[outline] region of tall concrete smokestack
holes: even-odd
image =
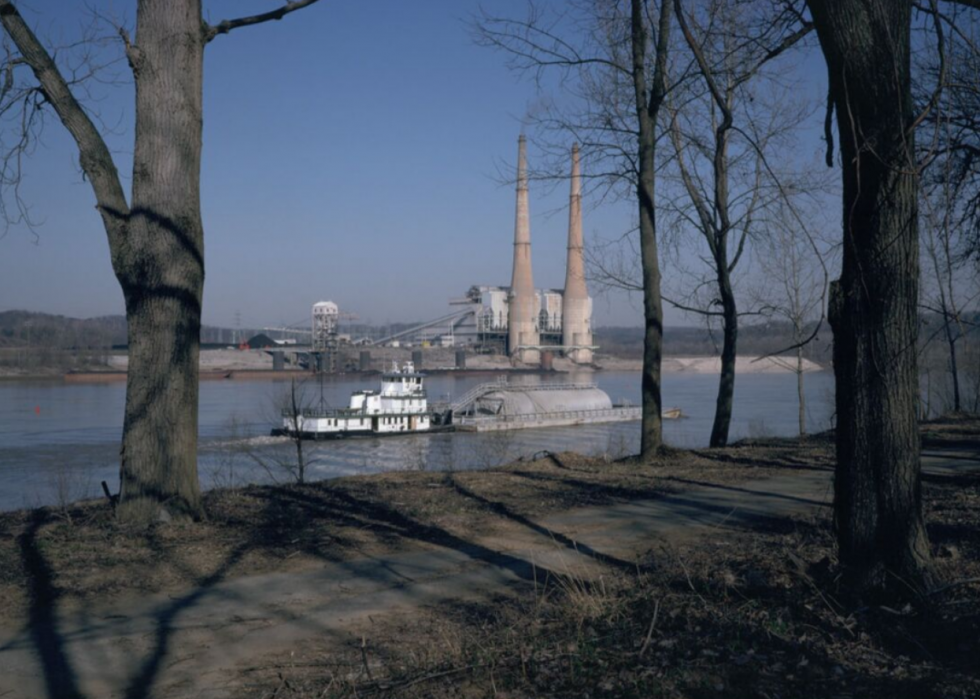
[[[532,275],[527,173],[526,172],[526,143],[524,135],[520,135],[519,140],[516,218],[515,227],[513,273],[509,301],[509,353],[524,362],[535,364],[540,361],[540,352],[536,349],[518,350],[523,346],[536,346],[540,344],[539,334],[537,328],[537,307]]]
[[[581,182],[578,143],[572,147],[572,163],[566,277],[562,305],[562,344],[575,349],[566,350],[568,354],[576,363],[592,363],[592,350],[587,348],[592,345],[591,320],[591,300],[588,295],[584,272],[584,262],[581,205]]]

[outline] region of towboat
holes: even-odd
[[[382,374],[380,391],[370,390],[357,391],[352,394],[347,408],[335,409],[318,408],[301,410],[299,416],[288,410],[284,410],[282,427],[272,431],[274,436],[299,436],[305,439],[326,439],[356,436],[376,436],[427,432],[433,430],[432,415],[428,407],[423,374],[416,372],[413,362],[406,362],[400,369],[395,362],[390,370]]]

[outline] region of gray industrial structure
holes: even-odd
[[[431,336],[445,344],[499,347],[520,361],[529,364],[539,363],[542,349],[560,351],[578,363],[591,363],[594,348],[591,324],[592,300],[588,293],[585,279],[581,205],[581,179],[578,145],[573,146],[570,184],[569,221],[565,289],[535,289],[533,283],[525,138],[519,138],[518,159],[517,195],[512,282],[510,286],[473,286],[463,298],[450,300],[450,305],[462,307],[456,312],[427,325]]]
[[[588,293],[585,278],[581,202],[581,178],[578,145],[572,147],[565,289],[535,289],[532,271],[526,144],[524,135],[519,137],[513,264],[511,286],[472,286],[464,297],[450,300],[453,311],[443,316],[376,340],[374,344],[429,343],[450,346],[467,346],[504,351],[524,364],[539,364],[543,350],[563,353],[577,363],[591,363],[593,358],[592,300]],[[337,306],[322,301],[313,308],[313,347],[328,356],[334,353],[326,345],[336,337]]]

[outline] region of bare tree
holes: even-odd
[[[136,86],[135,143],[131,194],[128,202],[117,169],[104,139],[72,89],[72,84],[23,18],[13,0],[0,0],[0,23],[16,51],[8,53],[3,70],[7,86],[20,79],[20,67],[29,68],[35,82],[24,105],[26,117],[50,107],[72,136],[79,150],[79,164],[92,189],[107,234],[113,268],[125,297],[130,355],[121,457],[120,517],[143,522],[163,517],[197,518],[202,513],[197,467],[198,407],[198,362],[204,268],[204,236],[200,205],[200,176],[204,47],[215,38],[236,29],[278,19],[317,0],[294,0],[268,13],[209,24],[202,17],[200,0],[139,0],[137,7],[135,36],[132,41],[124,27],[118,30]],[[26,128],[24,139],[37,134]]]
[[[920,297],[921,309],[939,317],[939,327],[933,332],[930,327],[921,346],[924,373],[929,374],[931,342],[941,336],[945,343],[948,381],[940,384],[952,394],[941,409],[960,411],[964,406],[959,345],[972,325],[963,312],[977,297],[975,277],[980,257],[980,123],[977,114],[980,109],[980,30],[976,13],[952,4],[941,13],[938,6],[923,8],[934,19],[926,43],[942,38],[940,52],[919,52],[926,56],[913,63],[917,103],[931,106],[922,121],[919,159],[924,165],[921,196],[921,242],[923,282]]]
[[[980,16],[968,7],[980,9],[980,3],[966,1],[943,4],[919,3],[916,9],[932,18],[921,31],[925,46],[940,41],[940,51],[919,52],[918,60],[913,63],[916,102],[930,106],[921,122],[920,159],[926,165],[921,184],[929,200],[941,205],[942,214],[959,233],[953,251],[955,264],[971,261],[980,266]]]
[[[304,451],[304,440],[302,430],[302,420],[304,413],[308,408],[307,403],[302,386],[298,386],[296,379],[292,378],[290,382],[290,389],[283,399],[283,407],[281,411],[291,422],[293,429],[289,434],[296,453],[296,459],[295,464],[283,463],[282,467],[291,474],[296,483],[305,484],[306,476],[307,461]]]
[[[775,179],[774,171],[767,163],[767,153],[799,124],[808,109],[791,109],[783,95],[769,96],[774,84],[763,71],[768,63],[799,43],[813,28],[792,11],[771,15],[768,5],[717,0],[701,5],[699,13],[688,16],[679,0],[674,0],[679,26],[698,71],[670,101],[669,135],[674,149],[674,165],[689,207],[675,207],[681,228],[695,230],[709,250],[704,258],[711,271],[696,280],[695,290],[705,301],[684,302],[667,299],[675,307],[720,321],[722,329],[721,368],[710,447],[727,445],[733,405],[739,314],[734,275],[752,237],[760,236],[770,210],[786,204],[789,192],[803,189]]]
[[[317,461],[317,449],[307,450],[307,439],[304,435],[304,418],[313,415],[326,413],[328,407],[323,397],[322,373],[320,373],[320,401],[315,405],[309,394],[307,382],[291,378],[289,388],[274,400],[275,409],[274,422],[284,421],[287,427],[284,434],[289,440],[289,449],[251,450],[249,454],[253,461],[263,468],[273,481],[278,482],[284,473],[290,481],[300,484],[306,483],[308,467]]]
[[[540,82],[547,71],[557,71],[567,100],[559,105],[552,104],[532,118],[542,133],[560,133],[582,144],[584,170],[591,181],[605,183],[607,193],[625,194],[636,203],[639,235],[637,243],[645,324],[642,396],[641,458],[648,459],[659,453],[663,442],[662,426],[661,370],[663,323],[655,198],[656,177],[657,125],[667,92],[667,59],[673,12],[670,2],[657,3],[652,0],[591,0],[569,4],[569,13],[555,17],[542,16],[530,3],[526,19],[496,17],[485,13],[476,23],[477,42],[507,52],[512,69],[533,74]]]
[[[858,591],[927,589],[936,578],[921,510],[919,439],[916,412],[917,381],[918,229],[919,168],[915,151],[915,127],[920,119],[913,111],[910,62],[911,0],[807,0],[828,69],[830,105],[836,111],[843,175],[843,254],[841,278],[832,286],[829,315],[834,334],[837,425],[837,462],[835,482],[835,519],[840,561],[853,588]]]
[[[958,350],[960,341],[966,337],[970,322],[963,314],[963,309],[976,300],[978,293],[968,265],[956,252],[958,245],[958,227],[953,219],[955,204],[952,200],[952,181],[945,178],[944,184],[940,184],[922,197],[923,205],[921,243],[924,255],[922,271],[923,275],[920,304],[923,310],[936,314],[940,323],[938,330],[928,334],[922,348],[925,352],[930,342],[941,335],[946,344],[948,372],[953,398],[947,408],[959,413],[963,408]]]
[[[773,358],[796,374],[798,401],[798,432],[801,437],[806,435],[806,407],[804,350],[808,343],[813,323],[819,323],[823,316],[827,282],[826,267],[820,251],[795,227],[795,217],[785,215],[769,227],[767,239],[758,254],[760,270],[764,273],[765,282],[756,304],[769,316],[781,319],[789,323],[792,329],[792,345],[789,349],[795,351],[795,364],[782,357]]]

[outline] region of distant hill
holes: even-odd
[[[0,312],[0,349],[29,348],[70,351],[106,349],[125,346],[127,342],[126,318],[120,315],[81,319],[57,315],[14,310]],[[738,352],[744,356],[777,353],[793,345],[792,328],[788,322],[770,322],[765,324],[745,325],[739,329]],[[722,339],[719,331],[710,332],[702,327],[666,327],[664,335],[664,354],[668,356],[715,356],[719,354]],[[602,352],[626,358],[642,357],[643,331],[642,327],[600,327],[595,330],[595,339]],[[234,329],[206,326],[202,330],[202,345],[225,346],[234,343],[236,337],[247,338],[259,333],[261,329]],[[832,334],[829,326],[825,321],[815,338],[804,350],[805,357],[822,364],[830,364],[832,349]],[[355,337],[378,338],[413,327],[419,323],[392,323],[381,326],[372,326],[364,324],[344,324],[340,330]],[[920,320],[920,341],[941,345],[941,319],[936,314],[924,314]],[[974,345],[980,332],[980,313],[972,312],[964,315],[964,328],[969,336],[967,342]],[[808,336],[816,326],[812,325],[807,331]]]
[[[764,324],[743,326],[739,329],[738,354],[755,356],[780,352],[793,345],[792,326],[786,322],[775,322]],[[669,356],[717,356],[720,352],[722,337],[719,331],[710,332],[702,327],[667,327],[664,331],[664,355]],[[623,357],[641,358],[643,347],[643,329],[639,327],[605,327],[595,329],[595,341],[601,348],[601,352]],[[832,353],[830,328],[825,322],[813,342],[805,347],[804,356],[819,363],[829,363]],[[815,327],[815,323],[807,331],[808,336]]]
[[[14,310],[0,312],[0,348],[41,348],[53,350],[80,350],[124,348],[128,343],[126,317],[121,315],[106,316],[84,319],[73,318],[59,315]],[[258,333],[260,329],[231,329],[204,325],[201,338],[203,346],[226,346],[235,343],[235,337],[247,338]]]
[[[64,316],[15,310],[0,312],[0,347],[41,347],[49,349],[68,350],[104,348],[126,342],[127,332],[126,320],[124,316],[109,316],[86,319],[71,318]]]

